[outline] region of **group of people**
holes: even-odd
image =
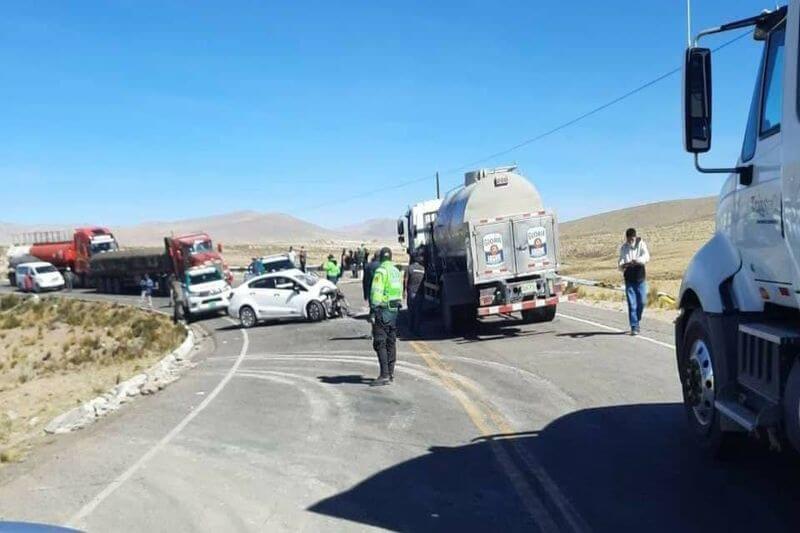
[[[329,254],[325,262],[321,265],[321,269],[325,272],[326,279],[336,284],[342,276],[344,271],[350,270],[353,278],[358,278],[360,271],[365,271],[369,256],[368,251],[363,242],[358,249],[354,250],[343,249],[338,263],[333,254]]]

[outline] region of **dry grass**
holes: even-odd
[[[54,416],[67,408],[93,397],[148,366],[179,345],[185,337],[185,330],[173,325],[167,317],[120,305],[61,298],[25,299],[15,295],[0,297],[0,407],[0,463],[20,456],[19,452],[33,436],[40,434],[43,426]]]

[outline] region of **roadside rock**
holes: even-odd
[[[49,422],[44,429],[45,433],[56,434],[65,433],[79,429],[91,423],[98,418],[117,409],[126,402],[139,395],[150,395],[162,389],[168,384],[178,379],[182,370],[192,365],[188,355],[194,346],[195,336],[191,329],[187,329],[187,337],[179,347],[144,372],[136,375],[117,385],[104,394],[86,402],[79,406],[59,415]],[[35,425],[32,420],[30,425]]]

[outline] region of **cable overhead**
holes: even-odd
[[[472,168],[479,164],[507,154],[534,143],[567,128],[592,116],[682,71],[682,66],[664,73],[596,107],[531,138],[522,141],[510,147],[443,172],[442,175],[449,175]],[[381,188],[375,189],[336,200],[341,203],[361,198],[382,192],[397,189],[423,181],[431,179],[432,175],[428,175],[414,179]],[[748,30],[712,49],[712,51],[720,50],[753,33]],[[329,202],[305,208],[309,210],[330,206]]]

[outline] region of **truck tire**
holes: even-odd
[[[9,273],[8,276],[10,286],[15,287],[16,285],[16,277],[15,273]]]
[[[112,284],[112,290],[110,291],[114,294],[121,294],[122,291],[121,282],[119,278],[114,278],[111,280]]]
[[[787,438],[795,450],[800,452],[800,360],[796,359],[787,378],[783,405],[785,429]]]
[[[532,323],[550,322],[554,320],[557,308],[554,304],[553,306],[545,306],[521,311],[523,322],[527,324]]]
[[[718,385],[728,382],[729,371],[724,354],[714,354],[715,347],[721,344],[714,342],[705,312],[701,309],[694,309],[688,319],[684,334],[678,345],[680,350],[678,364],[683,393],[684,405],[691,433],[703,451],[714,457],[723,457],[729,453],[740,439],[741,434],[722,430],[720,415],[714,405]]]
[[[477,330],[477,308],[473,305],[468,304],[464,305],[456,306],[455,321],[455,329],[460,335],[471,336],[475,334]]]

